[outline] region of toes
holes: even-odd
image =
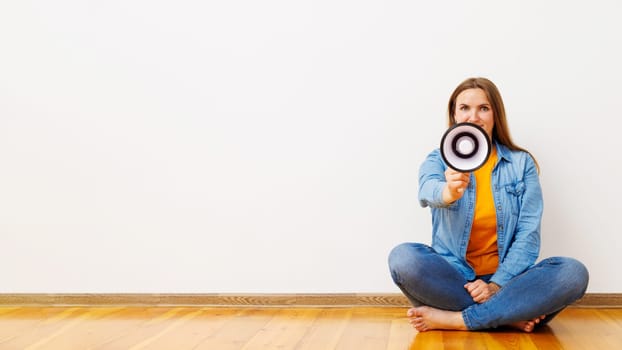
[[[428,328],[426,324],[424,323],[420,324],[419,324],[415,326],[415,329],[420,332],[424,332],[428,330]]]
[[[421,332],[427,330],[428,327],[422,317],[414,317],[409,320],[409,321],[412,326],[418,331]]]

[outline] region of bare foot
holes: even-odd
[[[509,325],[511,327],[528,333],[533,331],[536,325],[540,323],[540,321],[544,319],[546,315],[542,315],[539,317],[535,318],[531,320],[525,321],[516,322]]]
[[[409,321],[417,331],[422,332],[436,329],[451,330],[467,330],[466,326],[462,317],[462,313],[437,309],[427,306],[413,307],[407,311],[407,316],[409,317]]]

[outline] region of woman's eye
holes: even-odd
[[[460,110],[464,111],[468,110],[468,106],[463,106],[465,105],[461,106],[460,105]]]
[[[485,112],[489,111],[489,107],[485,106],[484,106],[480,108],[482,109],[481,110]]]

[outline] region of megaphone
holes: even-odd
[[[456,124],[449,128],[444,134],[441,140],[440,149],[442,158],[448,166],[459,172],[471,172],[476,170],[485,164],[489,157],[491,152],[491,143],[485,131],[479,126],[475,124],[466,122]]]

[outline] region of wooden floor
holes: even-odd
[[[565,310],[549,325],[531,335],[507,330],[498,330],[491,332],[446,332],[436,331],[417,334],[408,323],[403,308],[254,308],[142,307],[2,307],[0,311],[0,349],[208,349],[212,350],[245,349],[423,349],[622,349],[622,309],[570,308]]]

